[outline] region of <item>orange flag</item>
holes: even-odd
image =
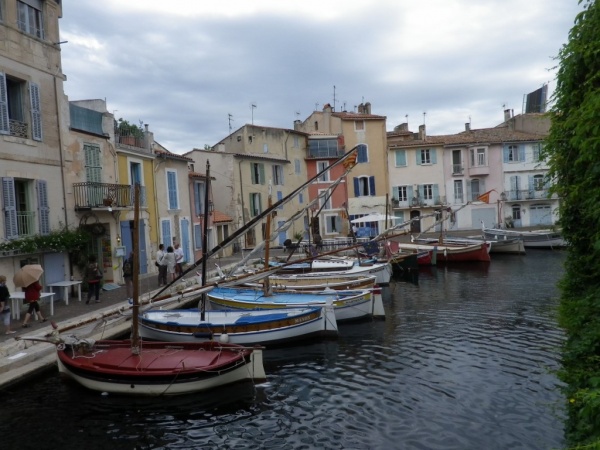
[[[493,190],[488,191],[481,195],[477,197],[477,201],[486,202],[484,203],[489,203],[490,199],[490,193],[493,191],[495,191],[495,189],[491,189]]]
[[[345,169],[348,169],[352,167],[356,164],[357,156],[357,152],[355,149],[352,154],[348,156],[346,160],[342,161],[344,162],[342,163]]]

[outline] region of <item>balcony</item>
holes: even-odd
[[[35,227],[35,211],[17,211],[16,215],[17,219],[17,226],[18,236],[21,237],[32,236],[36,234]]]
[[[468,170],[470,178],[471,177],[476,177],[485,176],[489,175],[490,171],[489,166],[485,165],[487,166],[476,166],[470,167]]]
[[[11,119],[9,119],[9,135],[22,138],[28,138],[28,125],[27,123]]]
[[[462,176],[464,171],[464,168],[462,164],[453,164],[452,167],[452,175],[455,176]]]
[[[128,209],[133,208],[135,199],[134,190],[134,186],[114,184],[89,182],[83,183],[74,183],[73,186],[75,201],[75,210],[108,209],[106,208],[119,209]],[[146,196],[146,190],[143,185],[140,189],[140,207],[147,207]]]

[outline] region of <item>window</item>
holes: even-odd
[[[301,172],[301,164],[299,159],[295,159],[294,162],[294,171],[296,175],[299,175]]]
[[[480,195],[480,193],[483,193],[483,189],[482,182],[481,183],[479,179],[472,179],[470,182],[471,191],[470,200],[473,201],[477,201],[477,199]]]
[[[364,121],[354,121],[354,127],[355,131],[364,131],[365,127],[365,125]]]
[[[425,184],[424,186],[423,184],[423,199],[426,200],[433,200],[434,197],[433,192],[433,185],[429,184]]]
[[[261,194],[259,193],[251,193],[250,196],[250,217],[254,217],[258,215],[262,212],[261,198]]]
[[[299,204],[303,204],[304,202],[303,198],[304,196],[303,192],[300,192],[298,195],[298,202]]]
[[[194,211],[196,216],[204,216],[205,186],[205,182],[194,181],[193,187],[194,203],[194,207],[195,207]]]
[[[462,180],[454,180],[454,203],[458,204],[459,203],[463,203],[463,184]]]
[[[367,146],[363,144],[360,144],[356,147],[358,147],[357,152],[357,163],[368,163],[368,150]]]
[[[324,138],[322,139],[310,139],[308,143],[309,147],[309,156],[313,158],[318,158],[325,157],[336,158],[341,155],[338,150],[338,138]]]
[[[11,239],[38,234],[46,235],[50,233],[49,210],[47,182],[44,180],[17,179],[10,177],[2,178],[2,196],[4,200],[4,215],[5,239]],[[37,208],[34,199],[34,197],[37,201]],[[36,216],[38,219],[36,228]]]
[[[324,210],[327,210],[332,209],[331,196],[328,194],[332,194],[326,190],[319,190],[319,207]]]
[[[264,165],[261,163],[251,163],[251,178],[252,184],[259,184],[264,185],[265,183],[265,178]]]
[[[0,134],[9,134],[9,135],[41,141],[42,139],[42,127],[39,85],[31,82],[28,83],[0,72]],[[28,124],[27,117],[29,112],[30,119]],[[29,94],[29,98],[27,102],[27,94]]]
[[[329,163],[326,161],[317,161],[317,173],[321,172],[329,167]],[[319,182],[326,182],[330,181],[329,175],[329,171],[328,171],[319,176],[317,180]]]
[[[299,148],[299,138],[296,134],[294,137],[293,135],[293,147],[295,148]]]
[[[276,185],[284,185],[283,171],[283,167],[280,165],[274,165],[272,166],[272,170],[273,184]]]
[[[435,149],[422,149],[416,152],[416,161],[418,165],[436,164],[436,153]]]
[[[326,233],[329,234],[333,234],[340,233],[341,231],[341,219],[339,215],[325,215],[325,225]]]
[[[534,190],[539,191],[544,190],[544,176],[540,174],[533,176],[533,186]]]
[[[405,186],[397,186],[392,189],[393,194],[393,198],[399,202],[407,202],[410,197],[411,195],[412,197],[412,191],[409,195],[409,187],[411,191],[413,187]]]
[[[503,156],[503,160],[505,163],[516,162],[525,162],[525,152],[523,146],[509,145],[504,148]]]
[[[470,149],[471,165],[471,167],[476,167],[487,166],[486,152],[486,148],[478,148],[474,149]]]
[[[376,195],[375,192],[375,177],[373,176],[367,177],[369,176],[364,176],[360,177],[354,177],[354,189],[355,197],[368,196],[372,196]]]
[[[513,221],[521,220],[521,210],[519,205],[513,205],[512,208],[512,215]]]
[[[265,143],[263,145],[263,153],[268,153],[268,145],[269,144]]]
[[[17,1],[18,13],[17,23],[20,30],[39,38],[43,38],[42,13],[42,0],[27,0],[27,4],[21,1]]]
[[[403,167],[407,166],[406,155],[406,151],[404,150],[396,150],[395,153],[395,166],[398,167]]]
[[[453,150],[452,153],[452,173],[455,174],[462,174],[463,172],[462,157],[462,151],[460,150]]]
[[[542,144],[538,143],[536,143],[532,145],[533,155],[533,162],[539,162],[542,150]]]
[[[167,180],[168,204],[168,209],[175,210],[179,209],[178,199],[177,178],[177,172],[170,170],[166,170]]]

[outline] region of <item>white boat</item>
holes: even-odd
[[[560,232],[558,231],[547,229],[542,229],[529,231],[523,230],[513,230],[494,228],[483,228],[484,238],[497,240],[517,238],[522,239],[525,248],[557,248],[564,247],[567,245]]]
[[[218,287],[207,293],[207,298],[213,308],[220,309],[237,310],[260,309],[276,309],[292,307],[325,306],[329,301],[333,303],[335,316],[337,323],[374,317],[381,317],[385,315],[383,308],[380,289],[368,290],[357,290],[351,291],[326,289],[319,292],[275,292],[265,295],[264,290],[247,288],[226,288]]]
[[[150,310],[141,314],[139,324],[141,337],[145,339],[178,342],[203,341],[212,340],[243,345],[261,345],[268,346],[288,344],[310,339],[335,338],[339,335],[332,302],[328,305],[298,308],[275,309],[271,310],[205,311],[203,321],[202,314],[198,309],[176,310]]]
[[[521,254],[525,254],[525,247],[522,238],[510,238],[506,237],[498,239],[484,238],[475,236],[467,237],[468,238],[446,236],[443,242],[450,243],[468,243],[466,244],[486,242],[490,244],[489,253],[502,253]]]
[[[318,273],[322,275],[337,276],[355,276],[372,275],[376,276],[376,284],[382,286],[389,285],[392,273],[392,268],[390,262],[378,262],[360,261],[355,258],[346,257],[340,258],[335,258],[316,258],[309,261],[292,264],[287,263],[284,267],[281,262],[271,260],[270,266],[275,267],[279,265],[283,266],[279,273],[284,274],[288,274],[292,273],[299,274]]]

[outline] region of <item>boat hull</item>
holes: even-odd
[[[325,289],[344,290],[349,290],[372,289],[376,283],[377,277],[372,275],[344,276],[316,273],[280,275],[269,276],[269,282],[272,289],[277,290],[312,291]],[[243,283],[249,287],[258,288],[263,288],[263,281],[256,283]]]
[[[500,229],[484,228],[483,233],[485,238],[500,240],[505,239],[518,238],[522,239],[525,248],[558,248],[565,247],[566,243],[560,232],[549,230],[519,231]]]
[[[327,290],[317,293],[278,292],[266,297],[260,290],[231,288],[216,288],[207,295],[212,307],[219,309],[237,310],[258,309],[275,309],[291,307],[323,306],[330,302],[333,304],[336,322],[340,322],[358,320],[373,317],[375,306],[373,292],[369,290],[345,291]]]
[[[355,259],[343,258],[336,258],[331,260],[323,259],[314,260],[308,263],[301,263],[288,265],[282,268],[279,273],[284,274],[318,274],[333,276],[359,276],[372,275],[376,276],[376,284],[383,286],[389,285],[392,273],[391,265],[387,262],[359,262]],[[278,263],[270,263],[274,266]]]
[[[208,340],[244,345],[260,344],[266,346],[285,345],[313,339],[337,338],[338,332],[333,305],[323,307],[295,308],[272,310],[232,311],[206,311],[202,322],[201,312],[196,309],[182,310],[155,310],[147,311],[140,315],[139,327],[141,336],[145,339],[174,342],[184,342]]]
[[[261,349],[209,342],[201,343],[185,343],[141,342],[138,356],[132,352],[131,341],[102,340],[87,345],[60,345],[57,350],[59,371],[88,389],[117,394],[148,396],[177,395],[204,391],[218,387],[247,380],[262,381],[266,379],[263,365]]]
[[[489,251],[487,242],[468,245],[449,245],[427,244],[405,243],[399,243],[400,250],[417,252],[426,251],[432,252],[435,259],[436,263],[443,262],[473,262],[475,261],[486,262],[490,261]]]

